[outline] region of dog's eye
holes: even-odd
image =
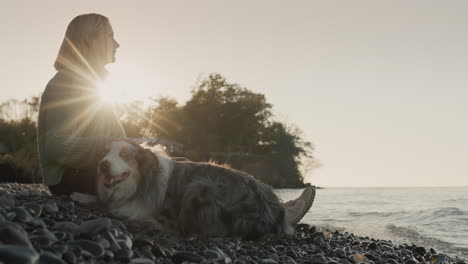
[[[123,151],[121,153],[120,151],[120,156],[125,159],[128,159],[129,156],[128,153],[129,152]]]

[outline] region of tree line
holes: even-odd
[[[195,161],[205,161],[209,160],[229,164],[234,168],[247,171],[263,181],[275,187],[304,187],[304,176],[299,168],[305,160],[309,163],[313,158],[313,144],[303,138],[301,130],[295,126],[274,120],[272,113],[272,107],[263,94],[256,93],[235,83],[228,82],[221,74],[213,73],[198,83],[191,92],[191,98],[183,104],[171,97],[160,97],[152,100],[150,106],[144,107],[138,102],[117,105],[116,109],[128,137],[141,138],[151,138],[155,137],[169,139],[181,144],[184,148],[173,151],[172,155],[183,156]],[[39,96],[22,101],[9,101],[0,105],[0,142],[7,142],[14,151],[15,159],[26,166],[37,167],[36,134],[36,122],[39,103]]]

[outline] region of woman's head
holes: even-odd
[[[54,66],[58,70],[68,69],[75,71],[98,71],[106,65],[115,61],[115,51],[119,46],[118,42],[114,40],[114,34],[108,18],[99,14],[84,14],[76,17],[70,22],[67,29]]]

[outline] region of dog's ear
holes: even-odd
[[[96,160],[99,161],[109,152],[110,148],[110,142],[106,142],[98,147],[96,151]]]
[[[159,161],[156,156],[150,149],[146,149],[142,147],[140,147],[135,157],[136,160],[138,164],[140,172],[143,177],[150,175],[155,168],[159,168]]]

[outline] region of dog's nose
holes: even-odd
[[[102,172],[107,172],[110,166],[110,165],[109,161],[105,160],[104,160],[100,162],[99,165],[99,170]]]

